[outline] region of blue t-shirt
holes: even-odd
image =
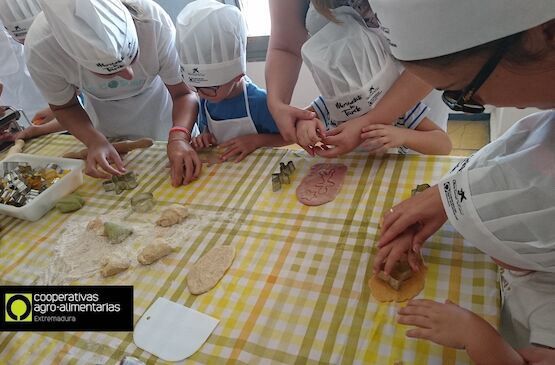
[[[240,95],[222,101],[217,103],[213,103],[201,98],[199,102],[199,110],[197,122],[200,132],[208,131],[207,120],[205,110],[205,104],[207,104],[207,108],[213,120],[223,120],[241,118],[247,116],[244,96],[242,92]],[[267,102],[267,95],[265,90],[260,88],[249,80],[245,79],[250,112],[255,126],[259,134],[278,134],[279,130],[268,109]]]

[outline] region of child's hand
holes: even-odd
[[[304,149],[312,156],[314,156],[315,145],[320,142],[322,142],[323,134],[325,130],[325,125],[317,118],[307,120],[299,120],[296,125],[296,129],[297,143]]]
[[[120,156],[112,145],[105,139],[87,145],[88,149],[85,172],[88,175],[95,178],[110,179],[114,175],[118,176],[126,172],[126,170]]]
[[[293,143],[297,143],[296,136],[296,125],[299,120],[304,120],[316,118],[316,113],[312,111],[297,108],[278,101],[276,103],[269,98],[268,101],[268,107],[279,129],[281,134],[285,141]]]
[[[316,150],[316,154],[322,157],[331,158],[345,154],[353,150],[362,143],[361,134],[361,129],[366,123],[364,116],[362,116],[343,123],[336,128],[326,132],[326,136],[322,141],[327,145],[331,145],[335,147],[325,150]]]
[[[420,270],[424,265],[419,251],[416,252],[412,250],[412,241],[414,233],[414,229],[410,227],[398,236],[386,246],[380,248],[374,260],[373,267],[373,271],[375,274],[382,270],[389,274],[390,274],[397,262],[401,259],[404,254],[407,254],[408,262],[412,270],[416,272]]]
[[[245,158],[248,155],[259,147],[259,141],[258,134],[252,134],[234,138],[220,145],[220,146],[224,151],[221,157],[222,161],[226,161],[234,156],[238,156],[235,160],[235,162],[239,162]]]
[[[372,124],[362,128],[361,138],[365,141],[361,145],[372,153],[378,150],[382,149],[386,150],[390,148],[396,148],[404,145],[406,141],[406,137],[405,135],[406,129],[384,124]]]
[[[197,179],[200,175],[202,167],[202,163],[193,147],[184,139],[174,139],[167,142],[167,153],[169,161],[172,186],[176,187],[181,185],[185,185]]]
[[[191,146],[197,151],[204,148],[207,148],[217,143],[215,138],[213,134],[206,132],[205,132],[191,139]]]
[[[429,300],[419,299],[408,301],[407,306],[400,309],[399,314],[398,323],[417,327],[406,332],[407,337],[429,340],[437,344],[458,349],[465,349],[467,341],[466,336],[480,336],[479,330],[484,324],[490,326],[484,320],[473,313],[459,306],[447,299],[444,304]]]

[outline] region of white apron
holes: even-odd
[[[136,62],[132,67],[135,77],[131,80],[127,80],[117,77],[110,79],[99,78],[89,71],[79,66],[79,88],[86,94],[85,108],[95,127],[107,137],[121,137],[133,139],[144,137],[149,137],[155,140],[166,140],[172,124],[172,110],[173,104],[169,93],[161,78],[157,75],[149,75],[140,63]]]
[[[243,91],[247,116],[233,119],[217,120],[213,120],[210,115],[207,106],[207,102],[204,103],[205,110],[207,121],[208,129],[214,136],[218,144],[224,143],[229,140],[241,136],[253,134],[259,134],[251,117],[247,94],[246,81],[243,84]]]

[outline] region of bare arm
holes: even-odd
[[[234,138],[225,142],[219,146],[223,151],[221,158],[224,162],[236,156],[235,162],[239,162],[255,150],[261,147],[274,147],[286,145],[287,143],[280,134],[251,134]]]
[[[167,151],[170,164],[170,173],[173,186],[185,185],[198,178],[200,175],[202,164],[196,152],[190,144],[190,135],[182,131],[172,131],[168,138]],[[174,127],[183,127],[191,131],[197,118],[198,110],[198,103],[196,94],[191,91],[184,83],[173,85],[166,85],[169,92],[172,97],[173,103],[172,119]]]
[[[433,88],[411,73],[405,70],[394,83],[384,96],[370,113],[366,114],[367,116],[368,124],[376,123],[387,124],[393,124],[397,118],[413,108],[416,104],[422,100],[431,92]]]
[[[286,141],[296,141],[295,124],[298,119],[313,119],[314,113],[289,106],[302,63],[301,48],[308,36],[304,23],[305,17],[309,2],[305,0],[269,0],[272,25],[266,64],[265,73],[268,97],[268,107]]]

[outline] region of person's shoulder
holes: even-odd
[[[251,80],[250,79],[246,79],[247,86],[247,93],[249,98],[260,99],[266,99],[267,97],[267,93],[265,89],[261,88],[257,85]]]
[[[51,58],[58,60],[69,57],[56,40],[53,35],[50,27],[43,13],[40,13],[35,19],[26,36],[24,47],[26,62],[31,64],[31,67],[35,62],[39,62],[42,64]]]

